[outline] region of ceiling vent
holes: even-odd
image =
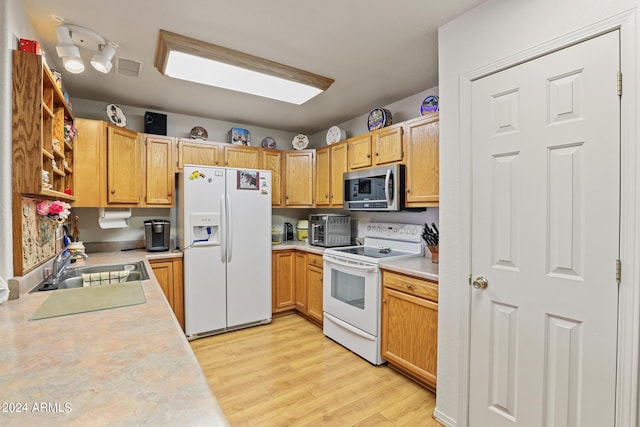
[[[117,59],[116,73],[122,75],[134,77],[139,77],[142,71],[142,62],[130,59],[119,57]]]

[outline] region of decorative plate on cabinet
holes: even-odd
[[[346,134],[345,130],[337,126],[332,126],[327,132],[326,137],[326,141],[327,145],[331,145],[331,144],[339,142],[345,139],[346,139]]]
[[[392,117],[390,111],[384,108],[374,108],[370,113],[368,117],[367,125],[369,131],[377,130],[392,124]]]
[[[192,139],[196,139],[205,140],[208,138],[208,133],[206,129],[202,127],[198,126],[196,126],[191,129],[189,137]]]
[[[274,138],[268,136],[268,137],[263,138],[261,145],[264,148],[275,149],[276,147],[276,142]]]
[[[114,104],[106,104],[106,113],[108,118],[111,123],[117,126],[122,127],[126,127],[127,121],[126,117],[122,109],[118,105]]]
[[[233,144],[238,145],[251,146],[251,136],[250,132],[246,129],[242,128],[233,128],[228,132],[229,142]]]
[[[424,115],[429,113],[438,111],[439,105],[438,107],[439,101],[439,100],[437,96],[428,96],[428,97],[424,99],[420,107],[420,111],[421,115]]]
[[[303,134],[298,134],[293,138],[292,143],[293,148],[297,150],[302,150],[306,148],[309,144],[309,140],[307,136]]]

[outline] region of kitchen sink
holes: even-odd
[[[129,272],[123,282],[129,282],[141,280],[146,280],[150,279],[143,261],[133,263],[115,264],[91,266],[85,266],[67,269],[64,274],[56,284],[52,277],[48,277],[30,291],[30,293],[35,292],[83,287],[83,274],[103,273],[125,271]]]

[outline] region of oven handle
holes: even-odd
[[[340,261],[334,257],[326,256],[324,258],[328,263],[332,263],[341,266],[367,272],[373,272],[378,269],[377,265],[364,265],[366,266],[361,265],[348,263]]]
[[[391,169],[388,169],[385,175],[385,185],[384,183],[386,201],[387,203],[387,207],[391,207],[392,202],[390,198],[389,184],[391,175]]]
[[[325,312],[324,314],[327,320],[328,320],[349,331],[350,332],[370,341],[374,341],[370,335],[351,325],[345,322],[330,314]]]

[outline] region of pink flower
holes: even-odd
[[[49,207],[49,214],[53,214],[54,215],[59,214],[64,211],[64,205],[59,201],[53,201]]]
[[[49,214],[50,210],[49,203],[44,201],[39,203],[38,202],[36,209],[38,215],[45,216]]]

